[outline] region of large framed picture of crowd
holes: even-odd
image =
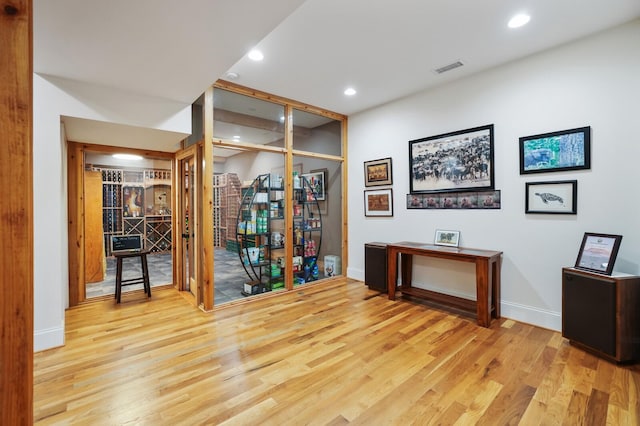
[[[469,191],[489,190],[494,189],[494,124],[482,126],[423,138],[409,141],[409,158],[410,194],[427,193],[439,193]]]

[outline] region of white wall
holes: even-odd
[[[60,119],[62,115],[185,133],[191,133],[191,106],[165,100],[141,96],[45,76],[34,75],[34,134],[33,138],[34,200],[34,350],[38,351],[64,344],[64,310],[68,305],[67,202],[66,161],[66,145]]]
[[[583,232],[622,234],[623,238],[615,270],[640,275],[640,229],[638,222],[640,203],[636,188],[640,155],[640,140],[638,129],[638,104],[640,100],[640,20],[628,24],[429,91],[424,92],[351,117],[349,123],[349,277],[364,280],[364,244],[371,241],[410,241],[433,242],[435,228],[461,230],[461,246],[503,250],[501,309],[503,316],[557,330],[561,329],[561,267],[574,265]],[[415,139],[493,123],[495,126],[495,184],[502,192],[502,208],[498,210],[406,210],[406,195],[409,191],[408,141]],[[519,175],[518,137],[590,125],[592,129],[591,170],[527,175]],[[524,182],[550,181],[578,179],[578,215],[533,215],[524,213]],[[390,218],[364,218],[362,197],[364,188],[363,161],[392,156],[393,166],[394,217]],[[413,278],[420,286],[475,299],[474,269],[452,262],[420,259]]]

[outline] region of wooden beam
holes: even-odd
[[[84,268],[85,262],[84,231],[83,171],[83,153],[82,146],[76,143],[70,142],[67,146],[67,175],[68,235],[69,283],[68,282],[69,294],[69,306],[75,306],[86,299]]]
[[[0,184],[3,189],[3,198],[0,204],[0,268],[2,272],[0,280],[0,399],[0,415],[4,425],[29,425],[33,423],[33,337],[34,333],[33,314],[33,161],[33,70],[32,49],[33,9],[32,0],[12,0],[3,4],[0,14],[0,109],[0,165]]]
[[[174,153],[161,151],[149,150],[144,150],[133,148],[119,147],[84,143],[78,142],[74,142],[81,146],[84,152],[94,152],[103,154],[122,153],[140,155],[148,158],[173,160],[174,156]]]
[[[214,233],[213,214],[214,196],[213,189],[213,87],[209,87],[204,95],[204,142],[202,152],[203,162],[196,162],[196,167],[200,169],[200,165],[203,164],[202,171],[202,200],[201,209],[202,215],[200,236],[202,250],[198,251],[202,256],[201,262],[202,302],[204,311],[208,311],[213,309],[214,302],[213,298],[214,288],[214,244],[213,237]]]

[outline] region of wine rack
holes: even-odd
[[[171,233],[172,223],[170,204],[171,200],[171,170],[141,169],[119,169],[94,167],[94,170],[100,171],[102,175],[102,203],[105,256],[111,256],[111,240],[113,235],[141,235],[145,238],[144,245],[147,250],[154,252],[161,252],[170,251],[172,246],[172,237]],[[144,204],[140,206],[140,211],[133,214],[125,204],[125,200],[132,190],[144,192]],[[158,200],[162,200],[162,206],[155,205]],[[156,201],[156,190],[161,197]]]

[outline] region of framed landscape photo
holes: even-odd
[[[577,214],[577,180],[570,180],[566,181],[540,182],[527,182],[525,185],[525,213],[558,214]]]
[[[434,243],[435,245],[439,245],[457,247],[459,246],[459,241],[460,231],[446,230],[436,230],[435,234]]]
[[[590,169],[590,126],[523,137],[519,138],[520,162],[520,174]]]
[[[380,217],[389,216],[393,216],[393,204],[392,189],[382,189],[378,190],[364,190],[365,216],[376,216]]]
[[[301,175],[303,177],[307,180],[309,186],[313,191],[317,201],[323,201],[326,199],[326,195],[327,169],[323,169],[321,170],[317,170]]]
[[[601,273],[607,275],[611,275],[622,239],[622,235],[602,234],[586,232],[583,238],[575,265],[575,268]]]
[[[386,185],[392,185],[393,181],[392,176],[392,158],[382,158],[384,159],[373,160],[364,162],[365,182],[366,187]]]
[[[409,141],[409,156],[410,194],[488,190],[494,188],[494,145],[493,124]]]

